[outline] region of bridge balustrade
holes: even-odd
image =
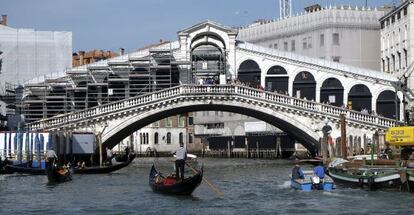
[[[365,114],[343,108],[292,97],[272,92],[269,92],[238,85],[182,85],[179,86],[123,100],[76,112],[59,115],[32,123],[27,125],[33,130],[36,130],[61,126],[78,121],[90,118],[101,116],[106,114],[140,106],[144,106],[150,103],[159,102],[171,98],[184,95],[192,96],[197,94],[206,95],[215,95],[232,94],[236,96],[240,96],[254,100],[259,100],[263,102],[278,104],[294,110],[304,111],[311,111],[324,115],[329,114],[330,116],[337,117],[341,114],[346,114],[347,120],[356,121],[361,124],[368,123],[383,127],[388,127],[393,126],[398,122],[394,120],[382,117]]]

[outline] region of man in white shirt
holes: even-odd
[[[179,148],[175,150],[176,159],[175,162],[176,177],[177,181],[179,179],[184,180],[184,169],[185,161],[187,157],[187,153],[186,148],[185,148],[183,143],[180,143],[180,144]]]

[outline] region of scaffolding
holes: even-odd
[[[80,66],[75,68],[67,69],[64,74],[57,77],[46,77],[42,80],[32,81],[26,83],[24,87],[24,94],[22,108],[26,123],[29,123],[43,118],[85,109],[116,101],[150,92],[172,87],[179,85],[180,81],[180,72],[179,68],[180,62],[175,60],[174,55],[175,48],[170,43],[148,48],[143,51],[121,56],[87,65]]]

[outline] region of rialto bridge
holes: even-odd
[[[108,126],[102,137],[105,145],[112,146],[136,130],[153,122],[174,114],[196,111],[214,110],[234,112],[254,117],[280,128],[305,145],[312,151],[322,134],[318,131],[327,117],[333,128],[332,137],[339,137],[339,114],[346,114],[348,135],[361,143],[361,133],[368,137],[377,131],[382,131],[400,122],[392,119],[403,120],[403,94],[394,90],[399,79],[389,74],[349,66],[329,61],[300,56],[293,53],[261,47],[237,40],[237,30],[210,21],[206,21],[178,32],[178,41],[167,42],[118,57],[70,69],[60,74],[31,81],[25,84],[24,112],[31,129],[44,130],[74,129],[79,130],[102,129],[103,124]]]

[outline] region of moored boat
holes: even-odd
[[[292,179],[291,177],[291,187],[298,190],[309,191],[313,190],[317,190],[332,191],[332,190],[334,186],[334,181],[327,175],[326,174],[322,180],[318,177],[314,175],[312,171],[304,171],[304,179]]]
[[[330,175],[334,180],[334,181],[346,186],[354,188],[368,188],[369,190],[384,189],[400,189],[401,185],[400,172],[399,174],[398,170],[379,168],[365,168],[349,169],[345,169],[334,167],[328,169]]]
[[[153,191],[164,194],[177,195],[190,195],[200,184],[203,178],[203,167],[196,174],[181,181],[176,181],[174,177],[169,176],[165,177],[155,169],[157,168],[153,165],[150,172],[149,177],[149,185]]]

